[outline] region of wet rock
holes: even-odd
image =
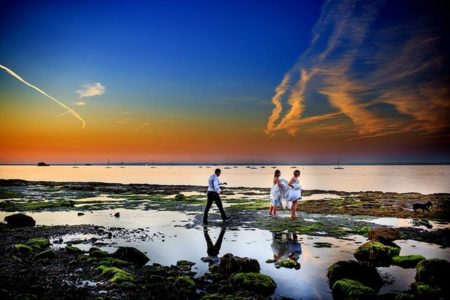
[[[187,276],[180,276],[176,278],[176,285],[182,288],[189,290],[195,290],[196,286],[195,282],[191,277]]]
[[[14,247],[15,252],[26,254],[28,254],[32,252],[33,250],[30,246],[23,244],[16,244]]]
[[[219,266],[219,272],[225,276],[230,275],[234,273],[247,272],[254,272],[258,273],[260,270],[260,266],[257,260],[245,257],[243,258],[236,256],[234,256],[230,253],[224,255],[221,259]]]
[[[333,244],[326,242],[315,242],[313,247],[318,248],[329,248],[333,247]]]
[[[72,254],[79,254],[83,252],[82,250],[77,247],[68,245],[65,248],[66,252]]]
[[[39,253],[34,257],[37,259],[48,259],[56,257],[56,253],[53,249],[49,249],[44,251],[43,251]]]
[[[119,218],[120,216],[120,212],[116,212],[114,215],[114,217]]]
[[[443,292],[441,288],[434,287],[426,283],[414,282],[415,283],[411,284],[411,289],[414,294],[420,299],[425,299],[429,300],[434,299],[449,299],[443,297]]]
[[[415,268],[419,262],[420,262],[424,260],[426,258],[421,255],[408,255],[406,256],[396,256],[392,257],[392,260],[393,264],[399,266],[403,268]]]
[[[273,294],[277,286],[274,280],[270,276],[258,273],[252,272],[240,272],[242,273],[237,273],[231,276],[231,283],[236,286],[243,289],[248,290],[254,293],[263,295],[264,296],[269,296]]]
[[[184,194],[178,194],[175,196],[175,200],[178,201],[184,201],[186,198]]]
[[[374,241],[376,241],[387,245],[391,245],[394,240],[399,239],[400,235],[399,229],[391,228],[379,227],[381,228],[374,228],[369,231],[368,236],[369,240]]]
[[[354,254],[355,258],[362,261],[367,261],[372,263],[376,265],[390,265],[392,256],[397,256],[400,252],[400,248],[397,246],[391,246],[383,244],[379,242],[373,241],[369,241],[362,245],[357,248]]]
[[[83,216],[85,214],[81,212],[78,212],[77,215],[79,216]]]
[[[40,250],[48,248],[50,245],[50,241],[46,238],[32,238],[26,242],[26,246],[27,245],[35,249],[40,249]]]
[[[280,259],[275,263],[276,267],[280,268],[281,267],[290,269],[297,268],[295,269],[300,269],[300,264],[288,258],[284,258]]]
[[[126,261],[131,262],[139,266],[142,266],[146,264],[149,260],[149,259],[144,253],[137,249],[133,247],[119,247],[115,253],[112,256],[120,259]]]
[[[364,284],[377,290],[382,286],[383,282],[381,277],[375,267],[371,266],[364,262],[350,260],[348,261],[340,261],[334,264],[329,267],[327,275],[330,283],[330,287],[332,287],[336,281],[347,278],[357,280]]]
[[[415,278],[417,282],[420,282],[432,285],[432,286],[445,288],[447,291],[446,285],[448,285],[448,278],[450,278],[450,264],[447,260],[439,259],[430,259],[428,260],[424,260],[419,263],[416,268],[416,274]]]
[[[103,258],[108,257],[111,255],[107,252],[99,249],[100,248],[93,247],[89,249],[89,256],[95,258]]]
[[[36,225],[36,223],[34,219],[30,216],[26,215],[22,213],[19,213],[11,215],[5,217],[3,221],[6,221],[9,226],[14,227],[32,227]]]
[[[377,296],[377,299],[382,300],[411,300],[416,299],[415,295],[407,291],[405,292],[393,292],[380,295]]]
[[[376,295],[375,291],[371,288],[362,284],[361,282],[355,280],[347,279],[342,279],[335,282],[332,288],[333,298],[336,299],[350,299],[354,300],[361,299],[376,299]]]
[[[108,278],[112,282],[121,283],[126,282],[130,282],[132,283],[136,281],[135,276],[119,268],[115,267],[109,267],[101,265],[102,266],[97,267],[97,270],[101,271],[102,275]]]
[[[20,294],[18,295],[13,299],[18,300],[35,300],[39,298],[35,295],[31,294]]]
[[[194,264],[196,263],[185,260],[179,260],[176,265],[181,269],[183,270],[190,271],[193,265],[196,265]]]

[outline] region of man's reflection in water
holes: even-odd
[[[284,259],[288,259],[295,263],[295,269],[300,269],[300,264],[298,261],[300,256],[302,252],[301,245],[298,239],[296,232],[290,232],[286,233],[272,233],[273,237],[273,241],[271,246],[273,251],[273,259],[276,263],[276,267],[281,267],[278,263],[279,261]]]
[[[218,264],[220,261],[218,257],[226,229],[226,226],[222,226],[221,229],[220,233],[217,239],[215,244],[213,244],[208,232],[208,228],[206,227],[203,228],[204,237],[207,244],[207,251],[208,257],[203,257],[201,260],[210,264],[208,265]]]

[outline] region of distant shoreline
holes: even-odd
[[[256,162],[242,163],[116,163],[118,162],[110,163],[56,163],[46,162],[51,166],[123,166],[219,166],[217,167],[226,166],[336,166],[336,163],[274,163],[260,163]],[[439,162],[435,163],[427,162],[398,162],[394,163],[341,163],[340,166],[394,166],[401,165],[399,166],[408,165],[414,166],[421,165],[450,165],[450,162]],[[1,164],[0,162],[0,166],[37,166],[37,163],[19,163]]]

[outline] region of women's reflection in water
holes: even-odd
[[[300,256],[302,253],[301,243],[298,240],[298,235],[294,232],[290,232],[286,233],[272,233],[273,237],[273,241],[271,246],[273,253],[273,259],[275,262],[276,267],[280,267],[279,261],[281,260],[288,259],[294,262],[295,264],[294,268],[298,270],[301,266],[298,260],[299,260]]]
[[[220,263],[219,254],[223,239],[226,231],[226,227],[222,226],[218,237],[215,243],[213,243],[210,236],[209,237],[208,228],[204,226],[203,231],[204,235],[207,246],[207,251],[208,257],[203,257],[201,260],[204,262],[208,262],[209,266]]]

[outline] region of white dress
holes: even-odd
[[[289,193],[289,187],[288,183],[286,179],[280,179],[279,182],[280,180],[281,187],[276,183],[272,186],[270,194],[272,205],[276,206],[280,206],[284,200],[285,201],[288,197]]]
[[[290,187],[289,192],[288,201],[295,201],[300,199],[301,197],[301,187],[298,178],[295,178],[295,182],[291,185],[294,187]]]

